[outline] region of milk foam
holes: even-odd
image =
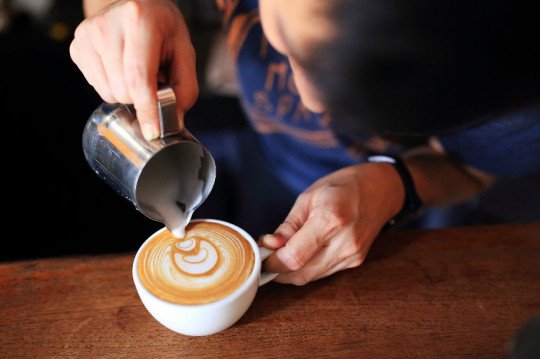
[[[158,297],[171,302],[181,304],[194,304],[207,303],[225,297],[245,282],[253,269],[255,257],[250,243],[235,231],[221,224],[200,222],[190,224],[186,229],[186,233],[184,239],[177,239],[168,231],[164,231],[149,241],[141,251],[138,264],[138,271],[141,281],[146,288]]]
[[[209,273],[216,265],[219,259],[217,249],[209,242],[201,239],[199,251],[194,254],[190,255],[190,251],[181,251],[174,254],[174,262],[181,271],[190,275],[199,275]],[[192,238],[187,242],[195,242]],[[197,243],[193,243],[195,247]],[[181,247],[177,245],[176,248]]]

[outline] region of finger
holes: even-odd
[[[86,61],[89,65],[91,75],[91,79],[90,83],[103,100],[109,103],[113,103],[118,102],[114,96],[111,91],[107,75],[101,58],[98,53],[93,50],[92,48],[88,48],[82,55],[86,57]]]
[[[303,285],[314,280],[322,278],[324,273],[328,273],[331,269],[336,268],[343,262],[342,255],[344,236],[340,234],[340,236],[334,238],[325,246],[307,263],[299,270],[279,275],[275,280],[276,281],[282,283],[288,283],[298,285]]]
[[[87,33],[93,47],[100,57],[107,77],[110,91],[116,102],[125,103],[130,103],[132,102],[127,89],[123,72],[123,52],[124,36],[123,31],[118,21],[110,21],[112,14],[108,14],[103,16],[94,18],[89,21],[93,24],[93,30]]]
[[[285,245],[289,238],[283,236],[279,234],[266,234],[261,236],[257,242],[259,246],[262,246],[266,248],[275,250],[280,248],[284,246]]]
[[[327,243],[330,238],[331,233],[325,228],[325,224],[319,216],[310,216],[304,224],[287,242],[285,246],[279,249],[271,256],[267,260],[265,264],[267,270],[272,272],[285,273],[293,271],[297,271],[304,267],[321,249]]]
[[[80,49],[78,44],[78,40],[73,40],[70,46],[70,56],[72,60],[77,66],[83,75],[87,82],[91,85],[92,85],[92,81],[91,72],[90,68],[81,60],[85,57],[81,55],[81,49]]]
[[[178,34],[171,43],[173,47],[169,65],[168,81],[174,92],[176,97],[179,114],[184,113],[192,107],[197,98],[199,90],[196,73],[196,58],[194,49],[187,33],[187,28]]]
[[[298,285],[303,285],[309,282],[320,279],[342,270],[358,266],[362,263],[362,253],[358,251],[356,242],[351,242],[351,234],[349,230],[345,230],[331,240],[328,245],[322,248],[320,252],[316,255],[307,263],[300,270],[279,275],[275,281],[282,283],[288,283]]]
[[[346,241],[336,241],[335,245],[337,246],[336,251],[337,262],[327,270],[313,276],[312,280],[317,280],[328,276],[342,270],[358,267],[358,266],[362,265],[372,244],[368,237],[365,237],[365,240],[357,240],[354,242]],[[348,237],[344,236],[345,240]]]
[[[135,107],[143,136],[149,141],[159,137],[159,124],[157,102],[157,77],[159,65],[161,40],[154,37],[158,32],[153,30],[146,22],[139,21],[140,9],[136,8],[137,4],[133,3],[134,9],[130,9],[125,17],[125,21],[131,21],[131,24],[126,25],[126,36],[124,46],[123,64],[124,66],[124,74],[130,96]]]
[[[101,55],[103,66],[107,76],[111,93],[117,102],[127,104],[133,102],[130,95],[125,81],[123,65],[124,45],[123,36],[112,34],[106,38],[102,36],[102,33],[98,31],[93,31],[90,36],[91,36],[93,46]],[[113,28],[109,31],[115,31],[116,29]]]
[[[319,274],[334,266],[330,263],[332,258],[330,252],[331,250],[327,247],[323,247],[310,261],[299,270],[280,274],[275,280],[275,282],[298,285],[304,285],[311,281]]]
[[[91,45],[85,30],[82,29],[77,32],[75,40],[72,43],[70,47],[70,54],[73,60],[77,65],[90,85],[93,86],[96,91],[104,101],[111,103],[117,102],[111,92],[108,80],[101,58]]]

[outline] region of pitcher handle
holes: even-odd
[[[174,92],[170,86],[166,85],[160,85],[157,93],[158,103],[158,108],[160,124],[160,137],[163,138],[170,136],[179,134],[183,130],[184,122],[184,118],[183,113],[179,114],[178,115],[176,98]]]

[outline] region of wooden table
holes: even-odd
[[[188,337],[171,332],[153,319],[140,302],[132,282],[131,265],[133,254],[35,260],[0,264],[0,358],[86,357],[141,358],[182,357],[205,358],[308,358],[379,358],[503,357],[507,346],[518,327],[540,309],[540,223],[533,223],[424,231],[396,231],[388,233],[377,240],[363,266],[302,287],[272,283],[260,289],[251,308],[235,326],[221,333],[207,337]]]

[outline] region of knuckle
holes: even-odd
[[[192,101],[195,102],[198,97],[199,93],[199,86],[197,81],[195,81],[192,87],[191,96]]]
[[[365,257],[361,255],[356,255],[351,258],[350,262],[347,266],[347,269],[354,268],[358,267],[364,263]]]
[[[338,256],[340,261],[348,261],[357,258],[363,260],[364,254],[364,245],[363,247],[362,242],[355,238],[354,237],[353,240],[349,241],[346,245],[342,246],[342,250],[340,252]]]
[[[330,241],[332,237],[331,236],[323,235],[315,235],[313,239],[314,243],[317,248],[321,248],[326,245]]]
[[[330,227],[335,229],[336,228],[340,228],[348,225],[351,221],[350,209],[344,207],[335,207],[327,213],[326,218]]]
[[[292,233],[296,232],[297,228],[297,226],[292,220],[288,219],[285,219],[280,225],[276,231],[276,233]]]
[[[112,93],[117,100],[119,102],[124,104],[131,103],[131,97],[130,97],[126,88],[125,85],[117,80],[113,81],[111,81],[111,85],[110,83]]]
[[[107,87],[100,83],[95,83],[97,84],[93,85],[94,88],[101,98],[105,101],[109,103],[114,103],[117,101],[116,100]]]
[[[72,41],[70,45],[69,50],[70,58],[71,58],[73,62],[77,63],[78,57],[78,51],[77,46],[75,41]]]
[[[297,198],[296,202],[299,203],[307,203],[309,200],[311,196],[311,194],[309,190],[305,190],[307,191],[302,192]]]
[[[289,270],[294,271],[301,269],[305,263],[303,259],[301,258],[297,252],[287,251],[283,259],[284,264]]]
[[[290,276],[290,283],[297,286],[301,286],[306,284],[310,282],[310,278],[304,273],[294,273],[294,274]]]
[[[95,30],[90,33],[94,35],[98,35],[96,40],[102,41],[107,37],[109,30],[109,23],[107,18],[103,16],[96,16],[90,20],[92,24],[92,28]]]
[[[117,102],[124,104],[128,104],[132,103],[132,101],[130,97],[125,93],[121,93],[119,94],[115,93],[114,97],[115,97]]]
[[[187,41],[181,41],[181,46],[183,54],[188,57],[194,61],[196,60],[196,51],[194,47],[192,42],[191,42],[188,37]]]
[[[350,243],[350,244],[346,249],[344,252],[345,256],[348,258],[357,257],[355,256],[360,256],[362,252],[362,246],[356,241],[354,241]]]
[[[98,92],[100,96],[105,102],[110,103],[115,103],[117,102],[115,99],[109,92],[101,90],[102,91],[98,91]]]
[[[86,20],[80,23],[76,28],[74,32],[74,39],[80,39],[80,38],[82,35],[86,26],[88,20]]]
[[[135,23],[139,22],[142,16],[143,12],[143,4],[138,0],[127,0],[129,1],[125,1],[122,5],[122,11],[126,19],[131,22],[135,22]]]
[[[330,210],[326,207],[318,207],[311,212],[310,217],[313,217],[314,220],[321,223],[328,233],[331,233],[345,226],[349,223],[349,217],[346,212],[347,211],[336,209]]]
[[[359,241],[357,240],[352,240],[350,244],[348,250],[349,257],[350,257],[361,254],[362,252],[363,247]]]
[[[199,93],[199,88],[197,83],[195,82],[191,87],[190,85],[190,90],[185,96],[184,100],[186,109],[188,109],[192,107],[195,103],[198,97]]]
[[[102,97],[106,102],[111,103],[115,103],[119,102],[110,94],[108,93],[105,93]]]
[[[348,210],[344,208],[340,207],[338,208],[334,208],[334,210],[330,212],[328,218],[331,224],[335,227],[342,227],[348,224],[350,220],[350,216]]]

